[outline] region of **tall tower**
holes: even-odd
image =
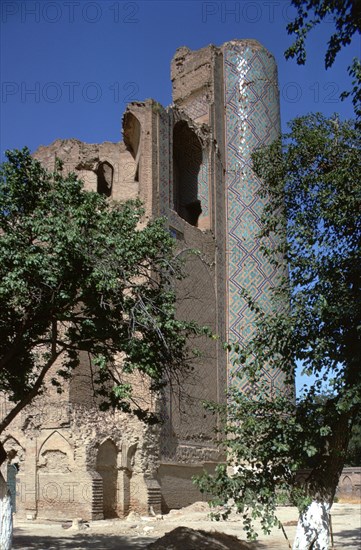
[[[257,40],[231,40],[219,48],[212,46],[193,52],[186,48],[180,48],[173,59],[172,66],[173,96],[175,105],[199,124],[208,124],[219,151],[222,173],[217,176],[210,194],[213,207],[211,226],[217,242],[223,237],[225,241],[225,256],[216,258],[219,265],[224,263],[225,273],[225,304],[219,304],[219,318],[224,317],[227,340],[245,343],[254,332],[254,316],[239,293],[244,287],[265,309],[269,310],[270,288],[276,284],[277,271],[261,255],[257,234],[260,229],[260,217],[264,205],[259,195],[260,183],[252,168],[251,153],[260,147],[271,143],[280,135],[280,118],[277,67],[273,57]],[[283,386],[282,372],[270,371],[265,374],[272,386]],[[218,284],[223,284],[220,269]],[[231,378],[232,367],[228,364],[229,374]],[[214,165],[213,172],[218,171]]]
[[[191,290],[197,289],[198,299],[193,293],[193,301],[188,301],[188,316],[201,322],[206,319],[219,336],[221,341],[246,343],[255,331],[255,318],[241,294],[245,288],[266,311],[271,307],[271,288],[276,285],[279,272],[262,257],[257,236],[261,227],[260,219],[264,204],[259,196],[260,182],[252,169],[252,152],[262,146],[270,144],[280,133],[279,95],[275,58],[256,40],[233,40],[220,47],[210,46],[197,51],[182,47],[178,49],[172,61],[171,71],[174,104],[169,109],[170,162],[171,168],[168,217],[170,228],[176,232],[181,252],[192,246],[201,250],[200,258],[190,266],[188,261],[188,277],[177,290],[182,311],[182,297],[192,296]],[[212,442],[212,422],[204,413],[200,399],[224,401],[228,384],[235,383],[242,389],[246,389],[246,381],[236,376],[231,357],[226,357],[219,343],[210,354],[211,344],[205,343],[206,360],[196,366],[193,384],[189,391],[195,402],[183,412],[181,404],[170,395],[167,401],[166,423],[161,440],[160,480],[163,502],[171,508],[175,503],[172,487],[177,486],[178,505],[185,505],[195,498],[194,489],[187,479],[205,465],[210,469],[220,459]],[[269,386],[282,388],[284,378],[282,372],[270,369],[263,373]],[[198,215],[192,219],[188,213],[197,201]]]

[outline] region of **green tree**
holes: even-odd
[[[354,421],[351,432],[349,442],[347,455],[345,465],[353,467],[361,467],[361,416],[359,415]]]
[[[269,147],[256,152],[254,156],[254,169],[263,182],[263,196],[266,201],[261,235],[263,250],[269,261],[280,268],[286,260],[289,273],[283,277],[278,288],[274,289],[272,314],[265,314],[256,302],[245,295],[256,314],[256,331],[246,348],[240,349],[238,344],[229,344],[229,349],[237,352],[236,365],[241,377],[249,379],[251,389],[243,394],[234,387],[230,389],[227,409],[214,407],[224,415],[222,443],[228,453],[228,466],[221,465],[214,476],[204,476],[197,481],[201,488],[215,495],[214,504],[224,504],[224,514],[229,513],[229,500],[242,515],[250,537],[254,536],[253,519],[261,517],[265,531],[278,521],[276,515],[277,494],[286,492],[290,500],[300,508],[300,518],[294,549],[309,549],[317,538],[318,549],[327,549],[328,528],[322,529],[322,520],[328,526],[328,515],[346,457],[352,425],[361,409],[361,138],[354,121],[340,122],[337,118],[327,119],[318,113],[296,119],[290,123],[290,133]],[[269,367],[281,369],[289,385],[289,392],[283,395],[271,390],[262,381],[262,375]],[[303,390],[302,398],[295,400],[293,385],[293,375],[296,362],[302,362],[304,373],[315,376],[315,382]],[[297,481],[297,470],[309,467],[309,475],[301,486]]]
[[[115,203],[94,192],[86,192],[74,173],[63,176],[60,163],[55,173],[49,173],[25,150],[7,152],[8,161],[1,166],[0,177],[0,390],[14,406],[0,421],[0,434],[23,408],[41,391],[46,375],[51,370],[52,381],[60,391],[64,378],[69,377],[78,363],[79,352],[86,352],[92,357],[96,391],[103,409],[113,407],[137,414],[141,419],[154,420],[153,412],[143,410],[133,395],[129,377],[132,372],[141,373],[149,382],[150,390],[159,390],[170,376],[188,370],[190,354],[186,339],[198,331],[196,325],[175,318],[175,296],[172,283],[180,274],[180,266],[175,257],[174,242],[160,218],[146,223],[142,222],[143,211],[139,202]],[[5,458],[5,451],[0,444],[1,463]]]
[[[343,47],[349,45],[354,35],[361,32],[361,0],[291,0],[291,4],[297,9],[297,15],[294,20],[287,25],[288,33],[296,36],[296,40],[285,52],[286,59],[291,58],[296,58],[297,64],[305,65],[307,55],[306,48],[306,41],[308,33],[323,21],[332,21],[334,25],[334,31],[328,42],[325,57],[325,69],[331,68],[338,54]],[[345,91],[340,95],[343,99],[351,95],[356,115],[361,117],[361,64],[359,58],[354,58],[347,70],[352,79],[352,91]]]

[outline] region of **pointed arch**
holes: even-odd
[[[62,434],[55,430],[47,437],[39,449],[38,458],[38,465],[41,470],[46,471],[51,471],[61,473],[71,472],[74,467],[74,461],[73,450],[69,442]]]
[[[123,125],[123,130],[124,142],[127,148],[131,153],[134,159],[138,163],[140,151],[140,146],[142,130],[141,125],[138,119],[134,114],[129,111],[127,111],[124,116]]]
[[[126,151],[129,155],[126,161],[122,166],[124,183],[129,185],[130,181],[139,183],[140,179],[140,166],[142,131],[142,127],[140,122],[136,116],[131,112],[127,111],[124,116],[123,121],[123,131],[124,143],[126,147]]]
[[[111,438],[106,438],[99,446],[96,461],[96,470],[101,476],[103,483],[103,510],[104,518],[110,518],[117,517],[118,497],[117,483],[118,479],[118,469],[117,465],[118,459],[118,448],[112,440]]]

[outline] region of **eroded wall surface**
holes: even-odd
[[[165,216],[168,228],[175,240],[177,252],[184,261],[185,278],[175,282],[178,301],[178,315],[210,327],[218,339],[199,337],[193,344],[201,353],[195,361],[193,375],[168,388],[162,396],[152,396],[141,381],[134,379],[134,384],[145,403],[158,408],[164,423],[156,428],[147,427],[134,418],[118,413],[100,413],[91,391],[91,382],[85,357],[61,397],[51,392],[37,400],[7,429],[5,446],[9,452],[9,483],[18,486],[17,511],[29,517],[68,517],[99,518],[127,514],[131,509],[144,513],[183,506],[202,497],[191,483],[191,477],[205,467],[209,470],[222,458],[213,439],[217,418],[204,411],[203,401],[224,401],[227,382],[231,374],[231,363],[221,344],[228,339],[244,342],[252,333],[254,319],[238,292],[244,286],[266,307],[276,274],[261,258],[256,237],[262,205],[258,195],[259,183],[251,169],[251,150],[273,140],[279,133],[279,110],[276,66],[273,57],[257,41],[231,41],[221,47],[209,46],[198,51],[182,47],[175,54],[171,68],[174,104],[166,109],[153,100],[129,104],[123,117],[123,140],[117,143],[87,144],[74,139],[60,139],[48,146],[41,146],[34,155],[50,170],[54,170],[56,158],[62,159],[64,173],[74,171],[83,179],[86,190],[99,192],[114,200],[141,199],[145,207],[144,224],[151,216]],[[272,386],[281,387],[283,382],[280,372],[265,373]]]
[[[68,519],[79,517],[86,519],[99,519],[122,516],[133,510],[145,514],[149,512],[149,508],[160,511],[161,500],[160,487],[156,480],[158,465],[158,430],[145,425],[136,418],[121,412],[102,412],[92,398],[87,399],[85,390],[75,399],[71,397],[72,382],[64,384],[64,393],[59,396],[50,386],[29,406],[22,411],[5,432],[3,439],[5,448],[8,453],[8,463],[3,466],[3,472],[13,488],[13,500],[17,515],[29,519]],[[3,416],[6,412],[6,402],[4,398],[1,402]],[[91,393],[89,386],[86,393]]]

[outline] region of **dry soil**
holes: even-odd
[[[175,510],[162,517],[142,517],[132,514],[126,519],[106,520],[86,523],[74,521],[74,523],[23,521],[15,519],[14,542],[13,548],[24,550],[63,550],[67,549],[78,550],[116,550],[137,550],[146,549],[148,545],[179,526],[183,526],[198,530],[215,531],[235,536],[244,541],[246,540],[242,527],[241,519],[235,515],[225,522],[215,522],[210,520],[208,516],[209,509],[205,503],[200,502],[180,510]],[[342,504],[336,503],[332,509],[332,521],[335,550],[361,550],[361,504]],[[289,549],[289,544],[281,530],[275,528],[270,535],[266,536],[261,533],[258,541],[247,546],[253,550],[285,550]],[[291,545],[295,534],[297,519],[297,510],[292,507],[280,507],[279,516],[283,525]]]

